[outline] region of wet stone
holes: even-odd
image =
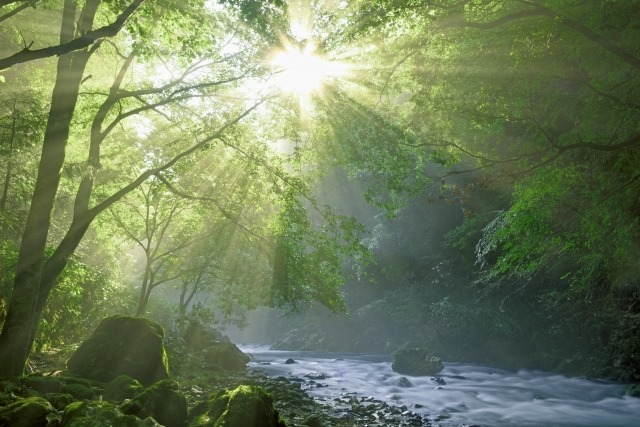
[[[315,380],[322,380],[327,378],[326,374],[319,372],[310,372],[306,374],[305,373],[304,377]]]
[[[413,385],[410,380],[409,381],[406,377],[402,377],[397,381],[396,385],[400,386],[398,387],[408,388],[413,387]]]
[[[441,377],[431,377],[430,379],[441,385],[446,385],[446,384],[445,380]]]

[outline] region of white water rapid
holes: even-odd
[[[273,377],[283,376],[298,381],[304,380],[303,386],[312,397],[327,402],[346,393],[374,398],[392,405],[405,406],[411,411],[437,419],[437,426],[471,425],[490,427],[520,426],[530,427],[640,427],[640,399],[625,395],[626,387],[621,384],[570,377],[538,371],[522,370],[515,372],[468,364],[445,363],[445,369],[435,377],[421,377],[403,376],[392,371],[390,357],[306,352],[272,351],[265,346],[245,345],[239,347],[252,357],[250,368]],[[286,364],[288,358],[294,359],[296,363]]]

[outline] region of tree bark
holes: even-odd
[[[32,345],[33,332],[37,327],[39,319],[37,312],[43,268],[45,264],[45,248],[61,172],[64,162],[71,121],[73,116],[85,67],[92,52],[77,51],[73,53],[61,56],[58,61],[56,81],[54,87],[35,187],[20,247],[13,289],[6,318],[0,336],[0,377],[14,377],[22,374]],[[65,0],[60,36],[61,44],[67,41],[74,36],[76,7],[74,0]],[[91,24],[97,8],[101,0],[88,0],[81,15],[82,23]]]
[[[2,195],[0,199],[0,212],[5,211],[7,199],[8,199],[8,192],[10,185],[12,171],[13,161],[13,149],[15,137],[15,132],[17,115],[16,103],[14,99],[14,108],[12,122],[11,134],[9,144],[8,162],[3,187]]]

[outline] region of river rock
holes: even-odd
[[[219,342],[229,340],[222,333],[215,329],[206,327],[197,321],[193,321],[189,325],[186,330],[184,335],[184,339],[188,347],[193,350],[201,350]]]
[[[407,388],[413,387],[413,385],[410,380],[409,381],[406,377],[403,377],[399,378],[396,384],[400,387]]]
[[[285,422],[281,419],[278,411],[274,409],[272,397],[260,387],[244,385],[232,390],[221,391],[208,401],[198,404],[189,414],[189,427],[215,427],[219,426],[230,427],[286,427]]]
[[[109,382],[121,375],[127,375],[136,379],[146,385],[169,378],[166,352],[163,345],[164,332],[161,326],[147,319],[124,316],[112,316],[102,320],[91,337],[84,341],[67,362],[67,366],[69,374],[80,377],[103,382]]]
[[[207,364],[213,367],[218,367],[224,370],[242,371],[246,368],[246,364],[250,361],[250,357],[241,351],[237,346],[230,342],[217,342],[209,345],[207,349],[204,352],[204,359]]]
[[[187,416],[187,402],[185,396],[180,392],[178,384],[174,381],[168,380],[164,380],[154,384],[132,399],[126,401],[120,406],[120,410],[125,414],[130,415],[134,415],[139,418],[143,419],[151,417],[165,427],[184,427]]]
[[[426,349],[418,348],[398,350],[393,355],[392,369],[396,372],[407,375],[420,376],[430,376],[438,373],[444,368],[441,359],[429,353]]]

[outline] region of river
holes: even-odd
[[[435,377],[421,377],[403,376],[392,371],[390,356],[342,354],[270,350],[267,346],[241,345],[240,348],[251,356],[250,369],[275,377],[282,376],[301,383],[310,395],[319,401],[330,402],[344,395],[373,398],[432,419],[433,425],[448,426],[472,425],[486,427],[522,426],[527,427],[640,427],[640,399],[625,395],[626,386],[618,383],[570,377],[544,372],[527,370],[511,371],[470,364],[445,363],[445,369]],[[286,364],[287,359],[293,359],[295,363]]]

